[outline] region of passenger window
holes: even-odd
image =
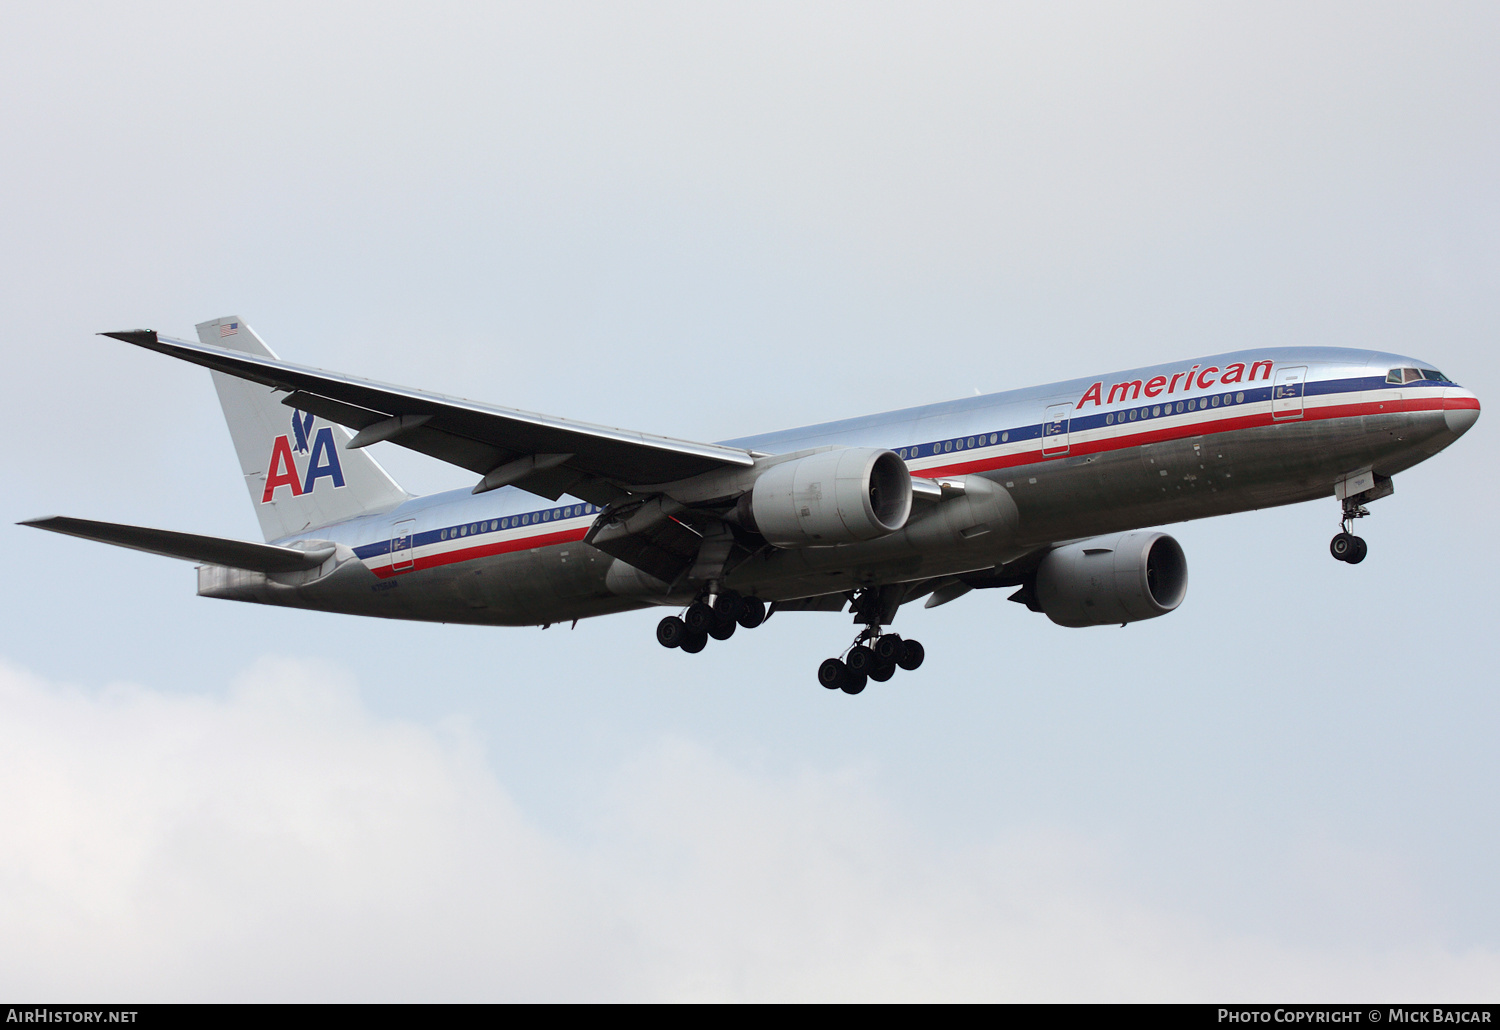
[[[1137,419],[1138,413],[1135,409],[1131,409],[1129,413],[1129,419],[1133,421]]]
[[[974,438],[968,438],[965,446],[971,448],[974,446]]]
[[[1113,413],[1111,413],[1106,415],[1106,425],[1111,425],[1114,421],[1114,417]]]
[[[1161,408],[1158,406],[1154,406],[1152,412],[1152,416],[1159,416],[1161,412]]]
[[[1009,436],[1008,432],[1001,433],[1001,442],[1008,442],[1008,436]]]
[[[997,435],[993,433],[990,434],[990,438],[989,442],[993,445],[997,442]]]
[[[1242,392],[1238,392],[1235,396],[1235,403],[1243,403],[1245,394]]]
[[[1214,395],[1211,399],[1211,406],[1218,406],[1220,403],[1220,399],[1218,395]]]

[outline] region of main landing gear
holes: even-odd
[[[889,596],[889,590],[869,589],[860,592],[854,599],[852,607],[857,621],[864,623],[864,627],[841,659],[832,657],[821,664],[818,671],[819,684],[828,689],[839,689],[849,694],[858,694],[864,690],[869,680],[884,682],[892,678],[898,668],[914,672],[926,658],[923,646],[915,640],[904,640],[898,634],[882,632],[882,627],[893,617],[900,598]]]
[[[755,597],[744,597],[730,590],[714,595],[710,604],[708,600],[700,600],[689,606],[682,616],[668,616],[659,622],[656,633],[658,642],[669,648],[679,648],[688,653],[697,653],[703,650],[709,638],[727,641],[739,627],[753,629],[762,624],[768,616],[765,602]]]
[[[1368,516],[1369,512],[1367,508],[1347,498],[1343,500],[1342,529],[1330,542],[1330,552],[1335,559],[1351,564],[1357,564],[1363,561],[1368,552],[1366,541],[1362,538],[1351,533],[1354,520]]]
[[[863,692],[869,680],[884,682],[892,678],[898,668],[914,672],[925,659],[925,649],[917,640],[905,640],[896,634],[881,634],[878,626],[864,629],[842,659],[828,658],[818,667],[819,684],[828,689],[839,689],[851,695]]]

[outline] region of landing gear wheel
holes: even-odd
[[[902,640],[901,654],[896,663],[904,670],[913,671],[921,666],[925,657],[925,649],[917,640]]]
[[[897,634],[887,634],[878,638],[875,643],[873,649],[878,659],[884,664],[893,664],[897,662],[902,652],[903,639]]]
[[[864,690],[867,683],[867,676],[863,673],[857,673],[849,672],[845,680],[840,686],[845,693],[852,695],[858,694]]]
[[[821,663],[818,672],[818,678],[820,685],[828,689],[840,689],[849,675],[847,669],[843,662],[836,658],[830,658]]]
[[[846,664],[851,673],[858,675],[865,675],[872,671],[879,663],[873,651],[864,645],[858,645],[850,650],[845,659]]]
[[[764,601],[755,597],[742,597],[740,601],[740,608],[737,618],[739,625],[747,629],[755,629],[764,622],[766,617],[766,606]]]
[[[1354,547],[1349,557],[1345,559],[1349,564],[1357,564],[1363,561],[1367,555],[1368,551],[1368,547],[1366,542],[1362,537],[1354,536],[1352,539],[1354,543]]]
[[[893,676],[896,670],[895,664],[882,664],[873,669],[869,673],[869,678],[877,682],[885,682],[890,680]]]
[[[726,591],[719,594],[715,599],[713,606],[714,611],[719,621],[733,623],[737,621],[742,604],[742,600],[738,594],[732,591]]]
[[[1356,542],[1358,538],[1346,532],[1340,532],[1331,539],[1330,546],[1330,553],[1335,559],[1346,562],[1352,562],[1352,555],[1357,552]]]
[[[698,633],[706,633],[709,627],[717,621],[717,617],[713,609],[704,602],[696,602],[690,606],[684,614],[683,619],[688,629]]]
[[[719,641],[727,640],[732,637],[737,628],[737,623],[731,619],[727,621],[717,621],[708,627],[707,631],[708,635]]]
[[[663,646],[669,648],[677,648],[682,646],[689,633],[688,629],[682,619],[676,616],[669,616],[659,622],[656,632],[657,641]]]
[[[705,647],[708,639],[706,634],[689,630],[686,637],[680,646],[684,652],[694,654],[702,651]]]

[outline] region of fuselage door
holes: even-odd
[[[392,571],[401,571],[410,570],[413,566],[413,532],[415,520],[408,519],[395,523],[392,528],[391,547]]]
[[[1303,366],[1279,368],[1276,372],[1273,386],[1272,405],[1273,419],[1289,419],[1302,418],[1304,411],[1304,397],[1307,368]]]
[[[1047,407],[1043,424],[1042,453],[1046,455],[1067,453],[1069,447],[1069,425],[1071,404],[1061,403]]]

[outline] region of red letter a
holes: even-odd
[[[303,492],[288,439],[284,434],[275,440],[263,495],[262,503],[270,502],[277,487],[285,485],[290,487],[294,496],[300,496]]]

